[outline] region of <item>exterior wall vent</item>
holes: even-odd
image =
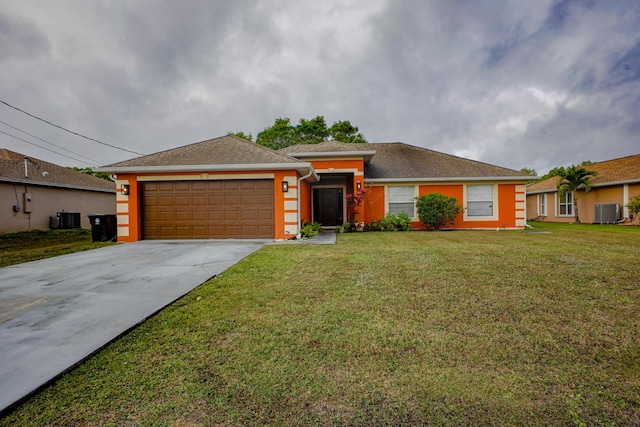
[[[595,224],[615,224],[620,218],[620,209],[619,204],[595,204]]]

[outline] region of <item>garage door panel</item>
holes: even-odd
[[[160,213],[160,221],[165,222],[173,222],[177,220],[177,216],[175,212],[171,211],[163,211],[161,212]]]
[[[173,206],[175,203],[175,198],[173,197],[161,196],[159,199],[159,206]]]
[[[274,189],[273,180],[229,180],[225,181],[201,181],[151,182],[143,184],[143,230],[145,239],[198,238],[273,238],[275,233],[274,222]]]
[[[212,221],[222,221],[225,219],[224,216],[224,211],[222,210],[211,210],[213,211],[209,211],[208,216],[209,220]]]
[[[241,204],[241,197],[237,194],[225,194],[224,197],[224,205],[230,209],[237,206]]]
[[[265,205],[272,206],[273,204],[273,195],[258,195],[256,198],[256,203],[260,205]]]
[[[176,228],[174,227],[160,227],[160,237],[163,238],[175,238],[176,236]]]
[[[256,180],[255,182],[254,180],[255,186],[255,188],[261,190],[267,190],[271,191],[272,194],[273,190],[273,181],[267,180]]]
[[[207,217],[207,212],[205,211],[193,211],[192,213],[191,211],[191,216],[194,221],[198,221],[201,222],[206,221]]]
[[[263,222],[272,222],[274,219],[274,215],[272,211],[258,211],[257,213],[257,217],[256,219],[262,223]]]
[[[240,214],[242,220],[245,221],[254,221],[258,219],[258,212],[256,211],[242,211]]]

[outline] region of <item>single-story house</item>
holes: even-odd
[[[4,203],[0,212],[0,234],[48,228],[90,228],[88,215],[93,213],[114,214],[116,199],[115,183],[5,149],[0,149],[0,199]]]
[[[533,177],[520,172],[400,143],[370,143],[348,144],[336,141],[328,141],[312,145],[295,145],[276,151],[232,135],[213,139],[144,156],[102,167],[96,170],[117,175],[118,240],[213,238],[261,238],[288,239],[297,236],[302,223],[315,221],[328,228],[342,225],[348,218],[346,195],[365,189],[365,199],[360,207],[357,220],[366,223],[379,219],[387,213],[405,212],[412,218],[414,227],[421,228],[415,206],[415,197],[434,192],[456,197],[465,208],[464,214],[459,215],[453,227],[471,229],[521,229],[525,227],[525,182]]]
[[[556,187],[560,177],[552,177],[542,181],[528,185],[526,191],[528,218],[551,222],[575,222],[575,215],[573,201],[577,201],[579,218],[582,223],[619,223],[628,225],[632,223],[627,205],[632,197],[640,195],[640,153],[631,156],[585,165],[586,170],[598,172],[591,180],[591,188],[589,192],[585,193],[584,189],[578,189],[576,194],[569,192],[560,198]],[[633,223],[638,224],[637,218]]]

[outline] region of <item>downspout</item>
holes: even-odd
[[[308,174],[299,178],[297,182],[297,223],[298,221],[297,226],[298,232],[296,236],[296,239],[301,239],[301,235],[300,231],[301,229],[300,208],[301,186],[301,182],[306,179],[313,175],[313,168],[310,168]]]

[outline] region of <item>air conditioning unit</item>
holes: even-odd
[[[620,216],[621,213],[619,204],[595,204],[595,219],[594,223],[599,224],[614,224],[621,219]]]
[[[56,217],[57,215],[58,221],[58,228],[63,229],[72,229],[81,228],[80,213],[70,212],[57,212]]]

